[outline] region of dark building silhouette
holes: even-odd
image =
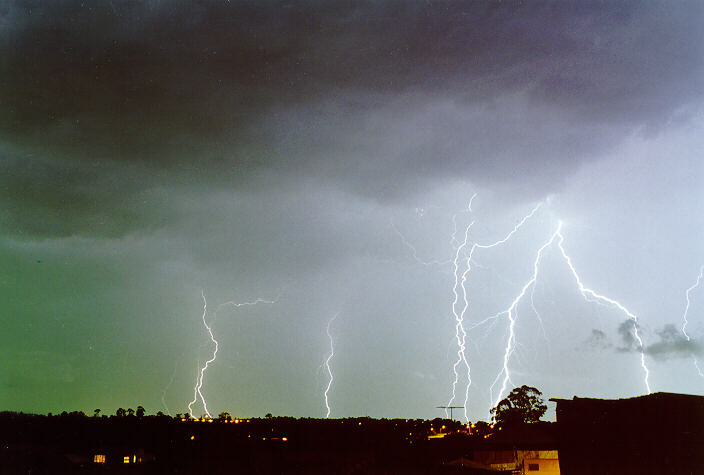
[[[656,393],[650,395],[626,399],[610,400],[585,398],[563,399],[550,399],[556,402],[557,431],[559,438],[559,462],[562,475],[613,474],[623,475],[638,474],[704,474],[704,397],[700,396],[666,393]]]

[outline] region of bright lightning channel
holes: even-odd
[[[501,389],[498,394],[497,398],[491,407],[496,407],[507,387],[507,383],[511,381],[510,377],[509,364],[510,357],[514,350],[515,340],[516,307],[525,295],[528,289],[532,287],[537,280],[540,261],[545,250],[548,247],[553,243],[560,233],[560,225],[555,233],[551,236],[550,240],[543,244],[539,249],[533,265],[533,274],[529,281],[524,285],[518,295],[507,309],[494,316],[495,317],[506,314],[509,321],[509,337],[504,352],[502,369],[497,376],[490,388],[490,393],[502,375],[504,376]]]
[[[462,364],[466,371],[467,383],[465,387],[464,402],[464,412],[465,420],[469,420],[467,413],[469,394],[469,389],[471,385],[471,368],[466,356],[466,339],[467,333],[464,327],[464,319],[469,306],[470,300],[466,285],[472,266],[472,260],[477,249],[490,249],[501,245],[509,241],[520,228],[539,210],[543,203],[541,202],[534,207],[531,212],[522,218],[506,236],[499,240],[488,244],[473,243],[466,256],[464,270],[460,276],[459,271],[459,261],[461,252],[467,247],[469,231],[474,221],[465,228],[465,239],[457,248],[453,264],[455,280],[453,288],[454,299],[452,306],[452,312],[456,322],[456,338],[458,347],[457,358],[453,366],[454,379],[452,385],[452,395],[447,406],[451,406],[456,398],[456,390],[459,380],[458,367]],[[462,308],[458,310],[459,298],[458,285],[462,290]],[[468,207],[469,211],[476,194],[470,201]]]
[[[330,328],[332,324],[335,320],[339,314],[336,314],[327,322],[326,331],[329,340],[330,348],[330,352],[325,361],[324,365],[328,374],[328,382],[326,388],[324,392],[324,397],[326,409],[326,418],[330,418],[329,417],[331,413],[331,409],[328,396],[334,380],[333,373],[330,364],[331,361],[334,356],[334,341],[331,333],[330,332]]]
[[[644,382],[648,395],[652,392],[649,383],[649,371],[645,361],[645,354],[643,341],[638,330],[638,317],[618,301],[597,293],[584,285],[563,245],[564,239],[562,232],[562,222],[560,221],[556,230],[547,242],[540,247],[537,254],[532,277],[523,287],[508,309],[490,318],[494,318],[504,314],[508,316],[509,322],[509,337],[505,348],[502,368],[490,389],[490,393],[503,374],[502,386],[496,397],[492,402],[492,408],[497,406],[506,390],[508,384],[511,380],[509,368],[509,361],[515,345],[515,339],[516,307],[525,295],[528,289],[534,285],[537,279],[539,266],[543,252],[556,241],[561,254],[577,284],[578,289],[587,302],[596,302],[616,308],[626,315],[633,323],[633,334],[639,345],[640,359],[641,366],[644,372]]]
[[[563,246],[564,238],[561,232],[562,221],[560,222],[558,228],[559,237],[558,246],[562,255],[566,262],[578,286],[580,292],[587,301],[592,301],[590,297],[598,302],[605,303],[620,310],[623,313],[633,322],[633,333],[639,345],[640,361],[644,374],[644,384],[649,395],[652,391],[649,382],[649,370],[645,361],[645,350],[643,342],[638,329],[638,317],[618,301],[597,293],[593,290],[585,287],[581,280]]]
[[[686,304],[682,319],[683,319],[683,323],[681,329],[688,342],[692,341],[690,337],[686,330],[686,328],[689,322],[688,317],[691,301],[690,296],[691,292],[699,286],[704,276],[704,266],[701,266],[696,282],[692,286],[687,289],[685,294],[686,300]],[[692,355],[694,365],[700,377],[704,377],[704,372],[702,372],[695,354]]]
[[[204,375],[210,363],[214,362],[216,358],[219,346],[218,342],[214,337],[211,326],[206,322],[207,310],[207,303],[204,290],[202,290],[201,293],[204,305],[203,308],[202,320],[211,340],[215,345],[212,356],[204,365],[199,372],[194,389],[194,398],[188,405],[188,410],[191,417],[194,417],[192,406],[196,403],[199,397],[200,397],[203,407],[208,417],[211,418],[211,415],[207,407],[206,401],[201,391],[203,383]]]
[[[213,418],[208,409],[206,400],[201,391],[205,374],[210,364],[216,360],[219,344],[215,338],[212,329],[212,325],[208,324],[206,319],[207,313],[207,303],[204,290],[202,290],[201,294],[204,302],[202,318],[203,323],[208,333],[210,338],[214,345],[214,349],[211,358],[207,360],[199,372],[194,389],[194,399],[188,405],[189,414],[194,417],[192,406],[200,399],[208,418]],[[214,312],[214,316],[217,316],[217,312],[222,308],[226,306],[232,306],[236,308],[244,306],[252,306],[261,303],[265,303],[272,304],[277,302],[279,297],[273,300],[267,300],[260,298],[250,302],[238,302],[230,301],[220,304]]]

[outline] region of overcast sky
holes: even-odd
[[[144,406],[150,412],[186,412],[199,371],[215,349],[201,320],[205,294],[208,322],[220,347],[205,375],[202,390],[211,414],[325,416],[327,320],[336,351],[330,363],[335,378],[328,393],[332,416],[436,417],[450,400],[458,349],[453,309],[456,256],[461,277],[472,243],[486,245],[502,239],[540,203],[540,207],[507,242],[491,249],[476,248],[465,283],[469,304],[465,313],[466,357],[471,369],[467,416],[485,420],[500,386],[510,327],[508,313],[473,328],[474,324],[509,308],[533,275],[536,255],[562,222],[562,245],[585,286],[620,303],[637,317],[637,327],[621,309],[584,300],[556,241],[544,249],[534,284],[512,313],[515,344],[506,362],[511,375],[506,390],[528,383],[550,397],[629,397],[647,393],[640,356],[648,369],[650,390],[704,394],[693,358],[704,360],[704,285],[691,289],[686,332],[682,331],[687,289],[696,284],[704,258],[704,44],[701,40],[702,2],[254,1],[116,1],[8,1],[0,9],[0,409],[42,412]],[[460,371],[455,404],[462,405],[468,376]],[[275,301],[249,306],[224,305],[259,299]]]

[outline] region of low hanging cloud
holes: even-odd
[[[641,344],[636,337],[636,330],[640,333],[640,325],[634,320],[629,318],[623,321],[619,326],[617,331],[621,339],[622,345],[616,348],[619,352],[641,351]]]
[[[692,339],[688,339],[683,335],[681,331],[672,324],[666,324],[662,329],[656,332],[659,338],[657,342],[646,346],[645,353],[653,358],[662,360],[672,358],[684,358],[689,356],[702,354],[702,345]]]
[[[702,345],[693,339],[688,339],[674,324],[665,324],[661,329],[654,331],[658,339],[653,343],[644,342],[645,344],[643,351],[646,355],[658,360],[664,360],[672,358],[684,358],[689,356],[702,354]],[[615,349],[620,352],[641,352],[641,347],[635,336],[634,329],[637,328],[640,330],[640,326],[631,319],[627,319],[619,325],[618,332],[621,338],[622,345]],[[598,334],[597,342],[606,337],[602,332],[595,330]]]

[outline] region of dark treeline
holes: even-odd
[[[81,412],[65,412],[59,415],[37,415],[8,412],[0,413],[0,464],[3,473],[298,473],[385,473],[396,471],[407,473],[436,473],[452,469],[442,467],[443,462],[461,455],[470,440],[480,440],[492,428],[487,424],[477,424],[473,432],[460,422],[443,419],[375,419],[371,418],[321,419],[281,417],[234,419],[224,412],[213,421],[178,418],[162,414],[149,415],[140,407],[136,410],[119,410],[113,415],[100,415],[100,410],[89,416]],[[443,439],[430,437],[438,434],[446,435]]]
[[[457,469],[446,463],[464,456],[474,448],[498,443],[510,448],[514,442],[505,437],[514,434],[532,440],[551,438],[551,423],[538,422],[546,409],[539,391],[534,387],[523,386],[512,391],[492,412],[496,425],[481,421],[467,425],[448,419],[375,419],[367,417],[338,419],[321,419],[266,416],[262,418],[239,419],[224,411],[215,418],[203,417],[195,419],[186,414],[171,416],[159,412],[149,416],[141,405],[136,408],[118,408],[113,415],[102,414],[98,408],[90,416],[80,411],[43,415],[0,412],[0,473],[183,473],[451,473]],[[533,434],[524,432],[528,426]]]

